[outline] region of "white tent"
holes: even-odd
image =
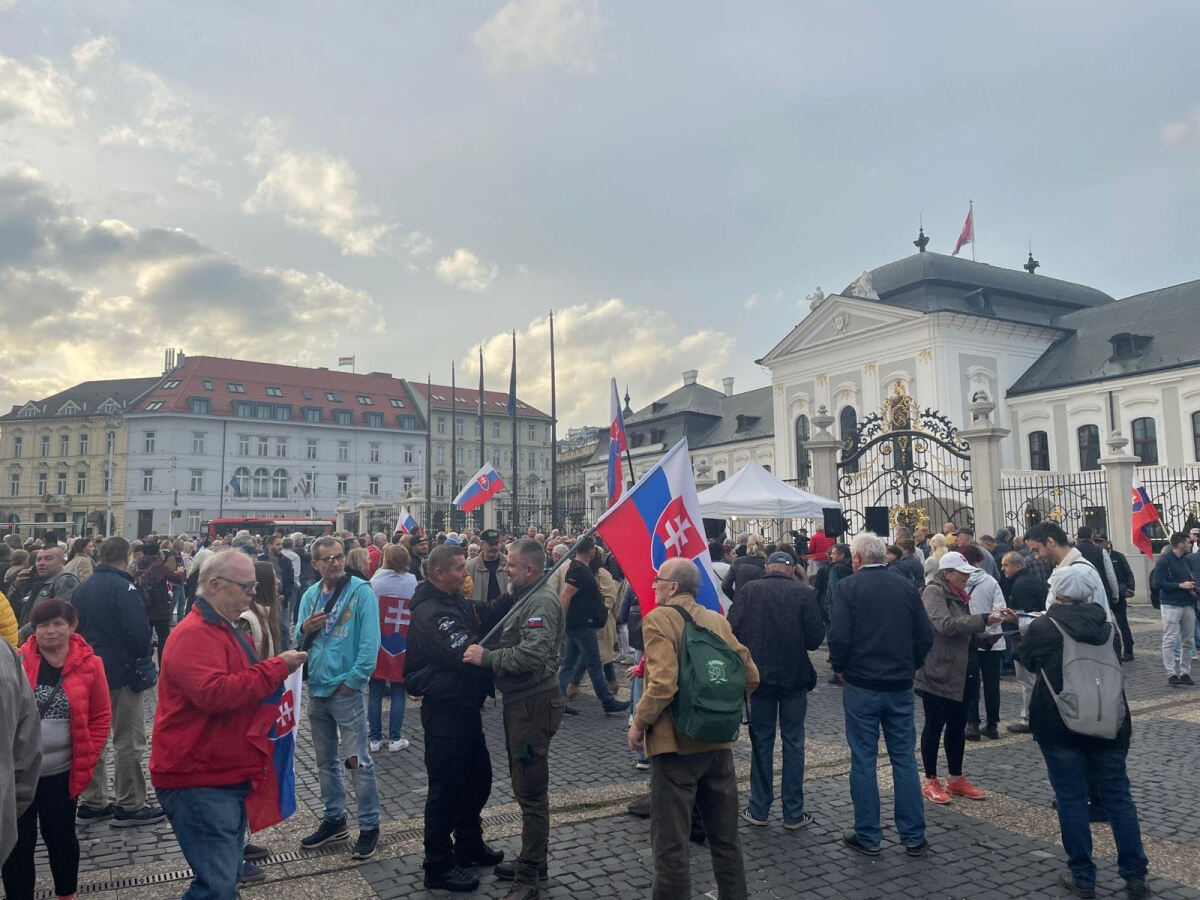
[[[824,508],[840,509],[840,502],[821,497],[788,485],[778,479],[756,462],[752,461],[725,481],[698,494],[703,516],[714,518],[734,517],[783,519],[790,518],[820,518]]]

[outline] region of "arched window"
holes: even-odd
[[[250,495],[251,489],[251,474],[249,469],[243,466],[236,469],[232,476],[237,479],[238,489],[238,494],[244,497]]]
[[[1194,457],[1196,461],[1200,462],[1200,411],[1193,413],[1191,417],[1193,435],[1194,453]]]
[[[1077,433],[1079,456],[1081,470],[1094,470],[1099,469],[1100,448],[1100,438],[1098,426],[1094,425],[1084,425],[1078,428]]]
[[[259,498],[267,498],[269,495],[269,475],[268,468],[261,467],[254,470],[252,482],[252,496]]]
[[[286,469],[280,468],[273,471],[271,482],[271,496],[275,499],[286,499],[288,487],[288,473]]]
[[[839,415],[839,421],[840,435],[844,445],[847,449],[843,449],[843,454],[847,454],[849,450],[856,449],[852,447],[857,429],[857,415],[854,407],[848,406],[842,409]],[[854,459],[845,463],[842,468],[844,473],[858,473],[858,460]]]
[[[1155,421],[1150,417],[1143,417],[1133,420],[1132,425],[1133,453],[1141,458],[1141,465],[1158,465],[1158,454]]]
[[[796,458],[797,484],[807,484],[811,474],[811,456],[806,446],[808,440],[810,436],[810,425],[809,418],[802,414],[795,420]]]
[[[1048,471],[1050,467],[1048,440],[1047,433],[1043,431],[1034,431],[1029,434],[1028,439],[1029,449],[1030,469]]]
[[[716,474],[716,479],[717,483],[722,483],[726,478],[726,474],[725,470],[718,470]]]

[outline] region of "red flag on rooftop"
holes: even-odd
[[[974,234],[973,215],[973,201],[969,207],[969,211],[956,243],[952,256],[956,256],[963,246],[968,243],[972,244],[973,249],[975,238]]]

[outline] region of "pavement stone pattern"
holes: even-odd
[[[1054,843],[1028,837],[1012,821],[997,829],[975,808],[970,816],[935,807],[929,816],[955,847],[977,847],[985,859],[972,870],[969,858],[958,864],[958,849],[941,851],[914,867],[912,860],[848,860],[839,841],[841,828],[852,822],[844,773],[848,763],[839,689],[830,685],[824,649],[811,654],[820,679],[807,707],[807,792],[818,827],[799,835],[772,828],[743,833],[747,870],[764,872],[753,896],[796,896],[797,877],[814,879],[813,896],[882,896],[869,891],[912,884],[911,895],[982,896],[968,887],[975,882],[1003,896],[1058,894],[1052,886],[1062,850]],[[648,788],[648,773],[634,771],[632,754],[625,748],[626,716],[604,716],[585,679],[581,695],[571,704],[580,714],[566,717],[551,750],[551,792],[555,823],[552,839],[554,859],[571,860],[563,867],[596,897],[645,895],[651,871],[644,823],[619,815],[627,799]],[[1134,708],[1134,738],[1128,765],[1144,833],[1194,856],[1183,869],[1196,873],[1186,886],[1164,884],[1165,896],[1200,897],[1200,838],[1192,824],[1197,737],[1200,733],[1200,689],[1168,687],[1158,648],[1161,630],[1157,615],[1147,608],[1132,618],[1138,657],[1126,667],[1127,695]],[[375,755],[383,815],[384,844],[376,861],[352,865],[346,853],[300,860],[296,842],[320,818],[321,808],[306,715],[302,716],[297,760],[299,812],[294,818],[253,838],[285,856],[269,859],[267,886],[245,890],[245,896],[278,896],[282,881],[288,881],[287,896],[309,896],[299,886],[327,877],[339,866],[353,886],[358,871],[381,896],[420,896],[420,835],[426,786],[418,703],[410,700],[403,732],[412,747]],[[120,830],[105,824],[80,827],[82,896],[109,898],[179,896],[184,883],[132,886],[111,894],[87,891],[89,883],[187,869],[168,823]],[[968,745],[967,773],[983,788],[1046,809],[1052,796],[1037,746],[1024,736]],[[493,790],[485,816],[489,835],[516,835],[519,829],[507,771],[499,704],[486,704],[483,718],[493,764]],[[1016,891],[996,873],[1011,875],[1017,845],[1021,873],[1048,871],[1036,887]],[[1019,712],[1020,689],[1012,679],[1003,679],[1000,728]],[[706,853],[692,855],[696,887],[712,888]],[[749,742],[743,739],[733,749],[744,791],[749,764]],[[845,875],[860,863],[885,875],[847,882]],[[39,888],[51,885],[44,850],[38,849]],[[553,897],[572,883],[556,876]],[[147,722],[152,721],[154,694],[147,692]],[[383,883],[383,869],[406,893]],[[350,894],[323,892],[331,900]]]

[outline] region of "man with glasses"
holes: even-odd
[[[339,730],[346,755],[344,764],[354,778],[359,836],[352,853],[353,859],[367,859],[374,855],[379,837],[380,808],[373,761],[369,750],[365,695],[381,644],[378,601],[368,582],[345,573],[346,558],[342,543],[332,536],[318,539],[312,547],[313,567],[322,578],[306,591],[300,603],[295,638],[299,647],[309,652],[307,672],[310,724],[323,805],[323,819],[315,832],[301,840],[301,848],[309,850],[349,838],[345,792],[339,756]]]
[[[265,778],[272,743],[265,737],[279,710],[264,702],[305,659],[304,652],[288,651],[260,662],[252,644],[233,624],[248,609],[256,588],[254,564],[244,553],[225,551],[206,558],[198,575],[202,596],[196,598],[191,611],[173,631],[164,651],[149,768],[153,785],[195,878],[185,897],[236,897],[248,817],[244,803],[253,786]]]

